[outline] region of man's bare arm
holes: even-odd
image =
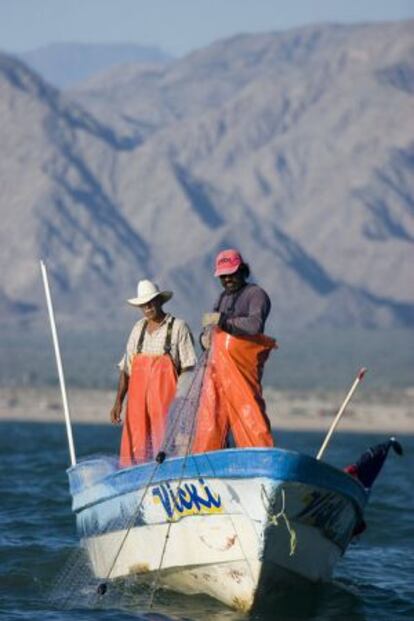
[[[124,398],[128,391],[129,380],[129,376],[125,371],[121,371],[120,373],[118,385],[117,392],[114,405],[110,413],[110,418],[111,422],[119,424],[121,421],[121,415]]]

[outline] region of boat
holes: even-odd
[[[189,595],[204,593],[235,609],[248,612],[282,585],[305,579],[312,582],[329,581],[338,560],[344,553],[363,515],[368,493],[357,479],[334,467],[305,454],[274,448],[221,449],[207,453],[168,458],[160,463],[155,461],[120,469],[116,459],[97,458],[81,461],[67,470],[81,544],[87,551],[94,574],[103,586],[118,578],[133,577],[139,583],[165,588]]]

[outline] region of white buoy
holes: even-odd
[[[62,363],[59,344],[55,322],[53,306],[50,291],[46,267],[43,261],[40,261],[41,270],[45,292],[51,328],[53,342],[61,392],[63,406],[66,426],[67,437],[71,463],[72,466],[76,465],[76,459],[69,408],[66,390]]]

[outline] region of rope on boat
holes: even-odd
[[[278,518],[283,518],[290,538],[290,551],[289,556],[293,556],[295,554],[297,543],[297,536],[296,532],[290,523],[285,510],[286,503],[285,502],[285,490],[281,487],[282,506],[281,510],[276,514],[270,513],[270,500],[268,496],[267,491],[262,483],[262,493],[265,497],[267,502],[267,507],[269,523],[270,525],[279,526]]]
[[[152,584],[149,603],[149,609],[152,608],[155,595],[158,588],[159,580],[162,568],[169,539],[170,539],[170,532],[173,522],[170,520],[164,542],[159,565],[156,576]],[[183,462],[182,470],[180,476],[177,486],[177,494],[183,479],[187,461],[190,454],[190,449],[194,431],[195,429],[196,416],[194,416],[192,422]],[[238,540],[241,551],[253,581],[254,581],[253,571],[250,563],[242,544],[242,540],[238,532],[235,524],[232,515],[229,515],[230,520],[235,534]],[[208,361],[208,352],[205,352],[204,364],[204,372]],[[215,475],[215,471],[214,467],[211,463],[208,455],[206,455],[207,459],[209,462],[213,475]],[[199,394],[199,400],[201,397],[201,390]],[[245,429],[247,435],[249,435],[247,429]],[[197,465],[195,461],[195,465],[198,470]]]
[[[239,534],[232,516],[230,513],[228,516],[236,536],[245,562],[248,568],[252,580],[254,583],[255,578],[251,564],[244,549],[242,542],[242,539]],[[248,425],[247,427],[242,418],[238,412],[235,413],[237,417],[252,446],[255,445],[250,435]],[[211,463],[210,458],[207,453],[205,456],[210,465],[213,474],[215,477],[215,468]],[[246,516],[248,513],[241,503],[240,503]],[[229,404],[229,400],[226,393],[224,391],[224,396]],[[259,536],[255,528],[254,531],[257,539],[259,540]]]
[[[155,578],[152,585],[149,602],[149,609],[151,609],[153,605],[155,595],[158,588],[159,581],[162,568],[173,522],[170,520],[165,537],[159,565]],[[177,484],[177,494],[183,480],[187,461],[190,454],[190,450],[194,432],[195,430],[196,416],[193,416],[190,430],[184,456],[183,464],[179,480]],[[238,541],[238,543],[252,579],[254,582],[254,577],[252,568],[242,544],[241,538],[238,532],[232,516],[229,515],[230,521]],[[248,430],[239,414],[239,419],[248,437],[250,438],[249,430]],[[208,360],[208,350],[204,355],[205,357],[203,363],[203,371],[204,373]],[[213,475],[216,473],[207,455]],[[198,396],[199,401],[201,397],[201,390]],[[198,411],[198,406],[194,409]]]

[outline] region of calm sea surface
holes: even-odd
[[[0,423],[1,504],[0,519],[0,618],[10,620],[74,620],[179,620],[237,621],[245,617],[206,597],[186,597],[159,591],[151,612],[146,609],[146,595],[136,591],[116,603],[111,597],[98,607],[88,608],[76,591],[75,582],[63,579],[62,588],[67,590],[70,608],[61,609],[50,601],[51,588],[76,559],[77,540],[65,473],[68,458],[63,424]],[[414,437],[401,436],[405,454],[402,459],[391,453],[374,488],[366,516],[368,528],[357,544],[350,546],[345,557],[338,563],[334,583],[279,593],[270,609],[254,614],[253,619],[328,621],[342,620],[349,621],[414,619],[414,503],[413,499]],[[108,426],[75,426],[75,438],[79,457],[94,453],[113,453],[118,446],[119,430]],[[341,433],[335,436],[326,459],[332,463],[342,466],[354,461],[368,446],[384,440],[387,436],[375,434],[355,435]],[[322,438],[320,433],[281,432],[277,437],[279,446],[315,455]]]

